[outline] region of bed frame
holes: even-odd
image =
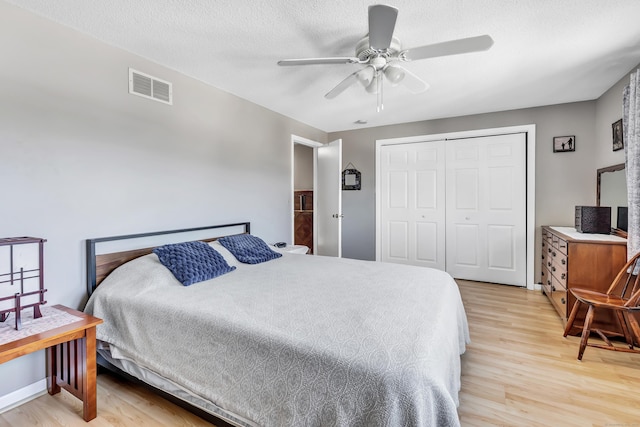
[[[118,252],[96,255],[96,244],[113,241],[137,239],[156,236],[176,234],[237,227],[242,227],[243,231],[235,234],[250,234],[250,222],[236,223],[163,231],[124,235],[90,239],[86,240],[86,254],[87,288],[89,297],[99,284],[114,270],[121,265],[129,261],[152,252],[155,246]],[[220,427],[233,427],[235,426],[222,419],[169,393],[154,387],[114,366],[98,354],[97,359],[99,372],[108,371],[144,387],[192,413]],[[197,239],[208,242],[216,240],[224,235],[217,235],[216,237]]]
[[[121,240],[129,240],[164,235],[179,234],[207,230],[221,229],[235,227],[243,227],[244,231],[238,234],[250,234],[250,222],[236,223],[163,231],[134,234],[106,237],[90,239],[86,240],[86,259],[87,289],[89,297],[98,285],[114,270],[121,265],[136,258],[151,253],[155,247],[148,247],[144,248],[104,254],[96,255],[96,244]],[[197,239],[206,242],[213,241],[223,236],[219,235],[211,238]]]

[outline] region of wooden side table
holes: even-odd
[[[104,321],[92,316],[60,305],[56,305],[52,307],[64,311],[81,319],[72,323],[0,345],[0,364],[33,352],[46,349],[47,357],[47,382],[49,394],[53,395],[59,392],[62,387],[83,402],[83,419],[88,422],[97,416],[96,349],[96,326]]]

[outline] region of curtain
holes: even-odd
[[[625,155],[625,164],[628,198],[628,230],[627,255],[629,259],[640,251],[640,68],[631,74],[630,79],[630,84],[625,87],[623,99],[623,136]]]

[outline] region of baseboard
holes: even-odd
[[[37,382],[0,397],[0,414],[16,407],[33,399],[42,395],[47,392],[47,383],[46,378]]]

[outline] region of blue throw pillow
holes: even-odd
[[[186,286],[202,281],[208,280],[237,269],[234,267],[229,266],[220,253],[204,242],[198,241],[189,242],[174,244],[170,244],[155,248],[153,251],[158,257],[161,263],[172,272],[176,279]]]
[[[218,239],[219,242],[228,250],[241,262],[249,264],[256,264],[268,261],[282,256],[282,254],[271,250],[267,244],[261,239],[255,236],[248,234],[241,234],[239,235],[229,236]]]

